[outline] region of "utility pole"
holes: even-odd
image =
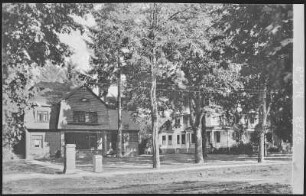
[[[264,158],[265,144],[265,136],[266,122],[267,118],[266,103],[266,97],[267,89],[266,85],[264,85],[264,89],[265,90],[261,91],[261,97],[262,101],[260,117],[260,122],[262,126],[261,128],[259,140],[259,144],[258,161],[259,163],[264,162]]]
[[[118,123],[117,140],[117,157],[120,158],[122,157],[122,116],[121,99],[121,75],[120,58],[120,52],[118,48]]]
[[[151,71],[151,86],[150,90],[151,106],[152,127],[153,135],[153,168],[159,169],[160,167],[159,147],[158,132],[158,120],[157,109],[156,90],[157,66],[156,53],[155,32],[157,21],[157,7],[156,3],[154,3],[152,8],[151,21],[152,19],[151,28],[152,28],[150,37],[153,45],[152,52],[153,55],[151,59],[151,67],[150,65]]]

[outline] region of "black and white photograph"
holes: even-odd
[[[2,4],[2,182],[2,194],[278,194],[303,194],[305,133],[304,120],[304,79],[305,55],[304,4],[170,3],[155,2],[87,3],[44,3],[8,2]]]

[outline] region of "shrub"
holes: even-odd
[[[269,153],[270,151],[271,153],[274,152],[280,152],[280,148],[276,146],[272,146],[267,149]]]
[[[245,144],[243,143],[239,143],[235,145],[230,148],[224,148],[214,149],[212,152],[212,154],[246,154],[250,155],[253,154],[253,145],[250,143]]]
[[[233,154],[247,154],[249,155],[253,153],[253,147],[251,143],[245,143],[247,144],[242,143],[238,143],[238,144],[233,146],[232,148],[231,146],[230,153]]]
[[[228,154],[229,153],[229,149],[227,148],[217,148],[219,149],[214,149],[210,152],[213,154]]]
[[[3,147],[2,153],[3,153],[2,155],[3,161],[7,161],[19,159],[18,155],[17,157],[16,154],[13,153],[12,150],[11,150],[7,147]]]

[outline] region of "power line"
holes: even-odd
[[[258,94],[264,91],[260,89],[254,89],[256,88],[251,89],[241,88],[236,88],[238,89],[230,90],[229,88],[229,92],[225,92],[225,93],[230,94],[244,94],[242,93],[251,94]],[[182,89],[173,89],[157,88],[157,90],[164,91],[168,91],[187,92],[198,92],[216,94],[220,94],[220,92],[214,92],[207,90],[200,90]],[[97,82],[87,82],[87,84],[94,84],[99,85],[103,84],[107,84],[109,83]],[[156,82],[158,84],[164,84],[168,86],[178,87],[177,86],[176,84],[170,84],[166,83]],[[144,86],[138,86],[131,89],[143,88],[150,89],[150,87]],[[224,88],[214,88],[214,90],[226,91],[228,89]],[[268,93],[273,94],[279,92],[279,90],[273,90]],[[151,82],[150,82],[143,81],[139,83],[146,83],[151,84]],[[197,87],[184,85],[185,86],[191,88],[195,88]]]
[[[185,89],[187,90],[181,89],[182,90],[174,89],[170,89],[156,88],[156,90],[161,91],[165,91],[170,92],[168,91],[183,92],[187,93],[194,92],[199,93],[216,94],[221,94],[220,92],[216,92],[201,90],[189,90]],[[242,91],[238,92],[225,92],[225,94],[242,94],[244,93],[248,94],[257,95],[262,92],[259,91],[257,93],[256,91],[250,92],[245,92]],[[150,87],[138,86],[140,87],[135,87],[131,89],[137,89],[141,88],[144,89],[148,89],[149,91]]]
[[[258,88],[237,88],[237,90],[248,91],[260,91],[258,92],[264,91]],[[179,86],[176,84],[172,84],[159,82],[155,82],[158,84],[170,86],[175,86],[175,87]],[[196,88],[197,87],[183,84],[184,86],[192,88]],[[226,90],[226,88],[215,88],[213,89],[222,90]],[[152,83],[147,81],[143,81],[139,83],[146,83],[150,84]],[[272,90],[275,91],[277,90]]]

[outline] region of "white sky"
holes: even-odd
[[[77,65],[77,69],[82,72],[85,72],[90,69],[89,58],[90,60],[90,55],[93,54],[89,49],[86,44],[84,40],[91,41],[89,37],[87,36],[86,31],[82,36],[79,31],[74,31],[69,34],[59,34],[59,40],[68,45],[72,48],[74,53],[71,57],[72,62],[76,64]],[[86,26],[92,27],[96,25],[96,23],[92,15],[88,15],[83,18],[78,16],[72,16],[76,22]],[[108,96],[114,96],[116,97],[118,93],[117,90],[118,90],[117,85],[113,85],[109,88],[108,92]],[[122,76],[122,80],[124,81],[126,76]],[[102,5],[100,5],[100,4],[96,4],[95,8]]]
[[[91,53],[91,52],[88,48],[84,40],[86,40],[90,41],[89,37],[87,36],[86,31],[83,35],[78,31],[73,31],[69,34],[59,34],[59,40],[68,45],[72,48],[74,53],[71,57],[72,62],[76,64],[78,69],[81,71],[86,71],[90,68],[89,61]],[[87,15],[86,18],[82,18],[78,16],[72,16],[75,20],[75,21],[79,23],[90,27],[95,25],[96,24],[94,19],[91,15]]]

